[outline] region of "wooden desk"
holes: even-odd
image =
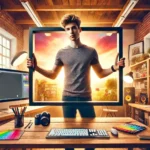
[[[85,119],[81,118],[71,119],[57,118],[53,118],[51,119],[51,123],[49,126],[45,127],[41,126],[42,125],[36,126],[33,124],[30,129],[25,129],[25,131],[20,140],[18,140],[0,141],[0,148],[52,148],[127,148],[130,150],[135,147],[150,147],[150,140],[139,140],[137,136],[121,132],[119,132],[119,136],[115,137],[111,135],[110,130],[112,127],[121,123],[130,122],[140,124],[142,124],[128,117],[115,117],[111,118],[107,117],[108,118],[103,118]],[[107,130],[110,136],[110,139],[104,139],[92,138],[86,139],[88,138],[74,139],[47,139],[45,138],[47,134],[50,130],[52,128],[96,128],[100,129],[101,128]],[[13,121],[1,126],[0,130],[9,129],[14,129],[14,121]],[[34,122],[34,118],[25,118],[25,124],[24,126],[26,126],[30,119]],[[146,127],[148,128],[142,132],[150,133],[150,128]],[[20,128],[24,130],[24,127]]]

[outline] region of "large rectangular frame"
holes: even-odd
[[[119,72],[119,86],[118,84],[119,92],[119,100],[120,101],[111,103],[109,102],[98,102],[94,101],[82,102],[65,102],[61,101],[61,102],[56,101],[46,102],[34,102],[33,99],[33,69],[31,68],[29,68],[29,103],[30,106],[40,106],[44,105],[55,106],[73,105],[93,105],[98,106],[96,105],[104,106],[102,105],[115,106],[119,106],[123,105],[123,69],[124,68],[120,67]],[[112,32],[114,31],[118,33],[119,37],[118,36],[119,50],[119,59],[123,57],[122,55],[123,41],[123,37],[122,28],[120,27],[82,27],[82,31],[112,31]],[[35,33],[49,31],[63,31],[65,30],[59,27],[37,27],[35,28],[30,28],[29,33],[29,58],[32,58],[33,50],[33,34]]]

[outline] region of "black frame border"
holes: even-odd
[[[33,101],[33,97],[32,93],[33,89],[33,69],[31,68],[29,68],[29,104],[31,106],[58,106],[75,105],[88,105],[101,106],[105,105],[110,106],[122,106],[123,104],[123,69],[124,68],[120,67],[119,72],[119,101],[113,103],[111,102],[98,102],[94,101],[82,102],[66,102],[60,101],[62,102],[54,101],[46,102],[42,102],[36,101],[38,102]],[[123,57],[123,31],[121,27],[82,27],[82,31],[116,31],[119,35],[119,59]],[[36,33],[40,32],[57,31],[63,31],[65,30],[60,27],[37,27],[33,28],[30,28],[29,31],[29,58],[32,58],[33,48],[33,34]]]

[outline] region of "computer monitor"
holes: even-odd
[[[16,105],[26,103],[30,103],[28,102],[29,96],[29,77],[28,72],[24,71],[13,70],[9,69],[0,69],[0,110],[4,110],[9,108],[10,105]]]
[[[92,101],[78,102],[72,101],[70,102],[62,101],[62,96],[64,84],[64,78],[65,74],[63,68],[55,80],[47,78],[35,71],[35,73],[30,67],[29,73],[30,81],[29,79],[30,86],[29,99],[30,105],[59,105],[57,106],[66,105],[84,105],[88,104],[97,105],[122,105],[123,101],[123,83],[122,78],[123,72],[123,68],[120,67],[119,71],[115,72],[110,75],[106,77],[101,79],[97,77],[93,70],[91,69],[90,75],[92,95]],[[55,61],[57,52],[61,49],[69,44],[69,40],[63,28],[55,27],[41,27],[39,28],[30,28],[29,39],[29,56],[31,59],[34,52],[39,66],[47,70],[51,70],[53,68]],[[122,54],[122,44],[123,46],[122,37],[122,27],[82,27],[82,31],[80,37],[82,43],[91,47],[95,48],[98,54],[99,60],[102,67],[107,69],[111,67],[111,66],[115,64],[115,59],[118,52],[119,56],[118,60],[123,57]]]

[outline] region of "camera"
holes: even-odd
[[[40,124],[44,126],[48,126],[50,123],[50,114],[47,112],[43,112],[40,114],[36,114],[35,117],[35,125],[40,125]]]

